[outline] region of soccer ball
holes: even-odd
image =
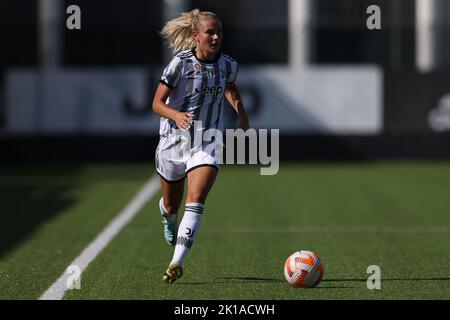
[[[312,288],[316,286],[321,280],[324,272],[322,264],[317,254],[313,252],[301,250],[294,253],[288,257],[285,263],[284,268],[284,274],[287,281],[290,284],[295,288]]]

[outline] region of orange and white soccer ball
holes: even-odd
[[[314,252],[301,250],[294,253],[288,257],[285,263],[284,270],[284,274],[287,281],[290,284],[295,288],[312,288],[316,286],[321,280],[323,276],[324,271],[322,263],[318,255]]]

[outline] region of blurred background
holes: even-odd
[[[177,16],[181,12],[196,8],[216,12],[223,21],[224,34],[223,51],[236,59],[240,65],[237,82],[254,128],[280,128],[281,160],[325,159],[424,158],[448,158],[450,154],[450,51],[449,30],[450,2],[443,0],[279,0],[211,1],[203,0],[129,1],[38,0],[34,1],[3,1],[0,5],[0,30],[2,42],[0,53],[0,141],[3,160],[33,159],[38,160],[152,160],[158,137],[158,118],[151,110],[152,98],[162,70],[171,57],[158,34],[166,21]],[[71,4],[80,7],[81,29],[69,29],[66,25],[73,12],[65,12]],[[370,5],[378,5],[380,29],[368,29],[367,22],[376,11],[367,11]],[[226,108],[227,127],[234,127],[236,119],[230,108]]]

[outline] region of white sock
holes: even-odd
[[[186,203],[184,216],[179,226],[177,240],[174,253],[173,258],[171,263],[175,262],[183,265],[184,260],[192,245],[198,233],[203,212],[205,206],[201,203]]]
[[[164,206],[163,202],[163,198],[161,198],[159,202],[159,206],[161,214],[169,223],[171,223],[177,219],[177,212],[175,212],[171,214],[168,213]]]

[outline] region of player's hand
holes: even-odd
[[[193,121],[193,114],[190,112],[179,112],[174,119],[178,128],[184,129],[188,129],[191,125]]]

